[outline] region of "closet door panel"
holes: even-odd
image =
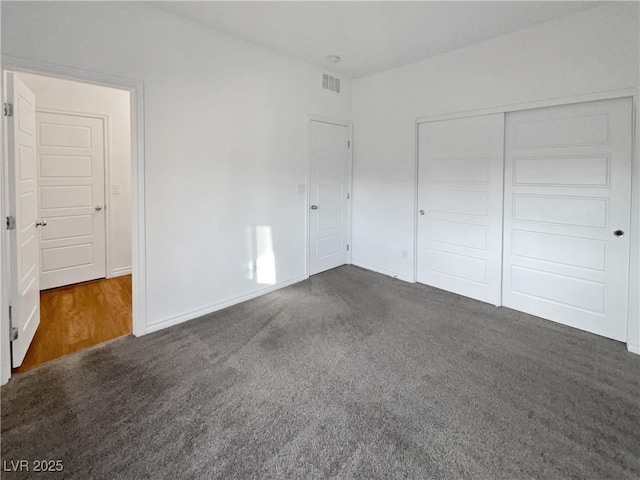
[[[497,114],[423,123],[419,124],[418,167],[418,244],[417,277],[419,282],[496,305],[501,304],[501,252],[502,246],[504,114]]]
[[[504,241],[503,305],[590,332],[618,340],[626,340],[627,325],[632,125],[632,99],[614,99],[508,113],[506,117],[505,210]]]

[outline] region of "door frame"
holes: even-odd
[[[132,307],[132,332],[135,337],[146,334],[146,283],[145,178],[144,119],[144,85],[142,81],[52,64],[3,55],[1,59],[2,74],[0,78],[4,99],[5,91],[5,71],[31,73],[125,90],[130,93],[131,137],[132,213],[132,288],[133,292]],[[11,377],[11,362],[9,333],[10,325],[8,312],[10,276],[8,271],[10,248],[8,233],[3,224],[3,233],[0,237],[0,265],[3,273],[0,277],[0,385],[4,385]],[[0,169],[0,185],[2,191],[7,192],[7,171],[8,161],[4,135],[4,117],[2,117],[2,132],[1,138],[3,155],[6,159]],[[3,223],[8,211],[8,193],[0,195],[0,209]]]
[[[353,122],[314,114],[307,114],[306,127],[306,139],[307,151],[306,174],[305,203],[305,245],[304,249],[305,253],[305,278],[310,278],[310,230],[310,194],[309,190],[311,165],[310,145],[310,132],[311,122],[317,122],[331,124],[346,127],[348,128],[348,139],[350,143],[348,162],[348,177],[347,181],[349,197],[347,211],[347,244],[350,248],[347,252],[347,264],[352,264],[352,216],[353,194],[353,151],[354,147],[353,140]]]
[[[418,229],[418,199],[419,179],[418,175],[419,163],[418,141],[419,125],[423,123],[492,114],[505,114],[512,112],[596,101],[630,97],[632,101],[632,161],[630,247],[627,317],[627,351],[640,355],[640,173],[640,123],[638,119],[638,113],[640,93],[638,88],[634,87],[622,89],[581,94],[499,106],[418,117],[415,121],[414,156],[414,251],[413,280],[417,283]],[[635,320],[638,324],[635,334],[630,330],[635,315]]]

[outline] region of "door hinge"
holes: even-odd
[[[3,108],[3,112],[4,116],[11,117],[14,115],[14,107],[12,103],[4,103]]]
[[[351,140],[348,140],[348,148],[352,147],[351,146]]]
[[[6,229],[9,230],[14,230],[16,227],[15,217],[11,216],[7,216],[6,219]]]
[[[346,247],[348,248],[346,248],[348,252],[350,248],[349,244],[348,243]]]
[[[10,326],[10,341],[14,341],[18,339],[19,333],[19,331],[17,327]],[[12,307],[13,306],[9,305],[9,319],[10,325],[12,322]]]
[[[347,196],[348,201],[350,198],[350,194],[348,191]]]

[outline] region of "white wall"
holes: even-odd
[[[354,129],[353,263],[412,281],[414,274],[415,119],[419,117],[485,108],[639,86],[638,3],[629,3],[614,3],[540,25],[406,66],[359,79],[354,82],[353,105]],[[640,328],[638,302],[638,229],[636,221],[631,244],[635,246],[632,261],[633,271],[630,343],[640,346]],[[636,188],[634,220],[640,219]]]
[[[297,185],[307,183],[306,113],[345,119],[351,118],[351,82],[344,81],[341,96],[321,91],[321,70],[173,16],[141,2],[2,2],[2,54],[144,81],[146,173],[146,194],[147,328],[151,331],[269,287],[258,282],[251,266],[258,250],[268,249],[272,240],[277,284],[299,280],[305,275],[305,196],[297,193]]]
[[[131,130],[130,123],[129,92],[121,90],[67,80],[24,73],[17,74],[35,94],[37,110],[44,109],[103,115],[107,117],[107,157],[105,177],[108,182],[106,191],[107,209],[107,220],[109,227],[107,276],[111,277],[131,272],[131,247],[132,243],[131,218]],[[121,185],[121,194],[112,193],[111,185]]]
[[[341,97],[322,92],[318,85],[320,70],[193,24],[137,2],[2,2],[2,54],[145,81],[145,102],[147,277],[148,324],[151,329],[265,288],[252,277],[249,266],[255,254],[257,227],[271,227],[277,282],[299,279],[304,273],[304,198],[296,193],[296,185],[306,181],[306,112],[349,120],[351,116],[351,82],[344,81]],[[414,161],[415,123],[416,117],[638,86],[638,4],[615,3],[355,81],[353,100],[355,170],[353,259],[357,263],[407,279],[413,279]],[[639,252],[634,251],[634,278],[638,278]],[[640,345],[640,326],[635,322],[632,334]],[[633,315],[638,319],[637,301]]]

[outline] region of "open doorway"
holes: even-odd
[[[132,156],[131,93],[126,90],[37,74],[5,71],[6,96],[10,104],[5,130],[9,216],[9,253],[11,321],[12,332],[11,363],[13,374],[29,370],[55,358],[125,335],[132,333]]]

